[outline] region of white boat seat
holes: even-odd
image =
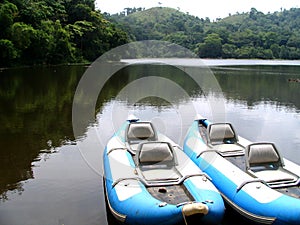
[[[299,177],[284,168],[284,164],[282,159],[278,151],[273,143],[255,143],[247,146],[246,151],[246,168],[249,173],[254,176],[258,178],[263,180],[271,186],[277,187],[295,184],[298,183]]]
[[[231,124],[229,123],[213,123],[208,126],[208,139],[209,143],[213,145],[218,144],[233,144],[237,142],[237,136]]]
[[[132,143],[130,142],[135,143],[139,142],[143,140],[148,140],[153,141],[157,139],[157,136],[153,126],[152,123],[148,122],[133,122],[129,124],[127,130],[127,142]]]
[[[180,176],[175,166],[175,159],[174,152],[171,145],[167,142],[143,142],[139,144],[137,152],[137,159],[136,159],[138,167],[139,167],[143,177],[148,181],[174,181],[179,180]]]

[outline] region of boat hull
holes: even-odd
[[[199,133],[199,124],[196,119],[192,125],[185,139],[183,148],[185,153],[193,160],[198,167],[212,178],[212,181],[222,195],[224,199],[230,206],[247,219],[262,224],[300,224],[300,200],[283,194],[269,187],[259,180],[255,179],[245,172],[243,171],[217,152],[207,145]]]
[[[204,213],[197,213],[200,224],[220,224],[224,214],[225,207],[221,195],[205,175],[201,175],[189,176],[180,184],[193,198],[196,203],[178,202],[176,204],[163,201],[163,200],[153,196],[149,191],[148,186],[136,176],[136,165],[131,153],[126,148],[125,137],[124,137],[127,125],[131,122],[127,122],[121,128],[110,140],[107,145],[103,154],[104,170],[104,184],[106,196],[109,208],[113,215],[120,221],[125,224],[136,225],[158,225],[156,224],[166,225],[179,224],[189,217],[183,215],[184,207],[188,205],[193,207],[204,206]],[[197,166],[186,156],[182,150],[177,151],[176,154],[180,160],[189,161],[177,169],[183,173],[187,173],[192,170],[199,170]],[[160,190],[168,190],[163,184]],[[157,185],[158,190],[161,187]],[[164,140],[168,139],[164,136]]]

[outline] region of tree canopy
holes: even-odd
[[[126,33],[104,18],[100,11],[95,10],[95,5],[94,0],[5,0],[0,2],[0,66],[5,66],[30,64],[53,64],[92,61],[108,50],[115,47],[128,42],[128,38]]]
[[[265,14],[252,7],[249,12],[231,15],[226,18],[212,21],[208,18],[199,18],[172,8],[157,7],[147,10],[126,8],[126,11],[106,17],[125,28],[132,40],[141,40],[154,39],[170,41],[183,46],[193,51],[201,57],[208,58],[237,58],[284,59],[300,59],[300,9],[294,8],[277,12]]]
[[[39,64],[54,64],[78,62],[91,62],[107,51],[115,47],[132,41],[149,40],[162,40],[178,44],[189,49],[202,58],[248,58],[271,59],[300,59],[300,9],[296,8],[265,14],[252,7],[249,12],[235,14],[212,22],[209,18],[199,18],[172,8],[157,7],[146,10],[142,8],[125,8],[123,12],[113,15],[102,13],[95,8],[95,0],[1,0],[0,5],[0,66],[28,65]]]

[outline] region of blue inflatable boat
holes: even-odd
[[[137,225],[168,225],[182,223],[188,224],[196,219],[198,224],[220,224],[225,210],[223,199],[215,187],[211,182],[209,177],[198,168],[186,155],[178,145],[165,136],[157,132],[152,123],[139,121],[136,119],[130,119],[124,123],[108,142],[103,155],[104,165],[104,184],[108,207],[115,218],[126,224]]]
[[[258,222],[260,224],[284,224],[295,225],[300,224],[300,187],[299,189],[300,166],[282,157],[273,143],[253,143],[237,135],[234,129],[230,123],[212,123],[206,119],[199,116],[192,124],[185,139],[183,148],[185,153],[191,158],[202,171],[208,174],[226,202],[234,209],[243,216],[252,221]]]

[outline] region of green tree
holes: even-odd
[[[41,21],[49,19],[47,18],[53,15],[52,14],[53,9],[48,5],[47,5],[46,1],[28,1],[23,7],[21,11],[20,12],[20,16],[23,23],[34,25],[32,26],[37,27],[40,25]]]
[[[287,44],[288,47],[291,47],[300,48],[300,39],[299,32],[296,36],[296,34],[292,34],[289,38]]]
[[[273,44],[270,46],[270,50],[271,50],[274,57],[275,58],[280,58],[280,46],[277,44]]]
[[[289,49],[289,59],[296,60],[300,59],[300,50],[299,48],[291,47]]]
[[[62,26],[59,20],[57,20],[57,21],[49,23],[50,27],[49,32],[50,30],[49,35],[51,36],[52,42],[50,42],[50,46],[48,55],[47,56],[47,61],[50,63],[54,64],[74,61],[74,54],[75,48],[74,48],[72,43],[71,42],[71,38],[70,33],[67,32]]]
[[[73,24],[69,24],[67,28],[70,32],[72,39],[75,44],[77,48],[76,56],[78,60],[79,59],[83,60],[83,51],[84,47],[83,45],[83,41],[88,33],[91,32],[96,29],[93,24],[92,22],[84,21],[77,21]]]
[[[12,38],[10,39],[13,41],[15,48],[16,46],[19,50],[23,50],[26,49],[30,46],[33,35],[34,37],[35,31],[30,24],[28,25],[22,22],[17,22],[13,24],[11,28],[11,34]]]
[[[39,29],[35,30],[34,34],[31,38],[31,43],[30,47],[26,49],[23,53],[23,60],[25,64],[43,64],[48,63],[48,61],[47,56],[48,58],[52,48],[52,45],[53,47],[55,41],[53,36],[52,33],[49,33],[44,30],[42,25]],[[42,24],[45,23],[43,20]],[[47,23],[48,27],[49,23]]]
[[[198,46],[198,55],[201,57],[213,58],[217,58],[222,56],[222,40],[218,34],[214,33],[210,34],[208,34],[204,39],[204,43],[200,43]]]
[[[263,43],[264,48],[269,49],[270,49],[271,46],[275,44],[278,44],[279,40],[278,42],[278,34],[277,34],[274,32],[266,32],[264,35],[264,45]]]
[[[14,59],[15,59],[19,57],[18,51],[10,40],[4,39],[0,39],[0,66],[10,66]]]
[[[289,51],[287,47],[285,46],[281,46],[279,55],[281,59],[289,59]]]
[[[7,1],[5,0],[0,2],[0,35],[2,55],[1,56],[1,65],[26,64],[41,64],[48,63],[52,64],[83,61],[91,61],[95,59],[105,52],[114,47],[128,42],[128,36],[125,32],[104,18],[100,11],[95,10],[95,0],[15,0]]]
[[[167,41],[174,43],[175,43],[184,47],[187,47],[188,49],[190,41],[188,36],[183,32],[177,31],[179,32],[172,33],[166,36],[165,36],[164,40]]]
[[[249,18],[253,20],[257,20],[258,16],[258,12],[257,9],[253,8],[251,8],[251,10],[249,14]]]
[[[257,52],[255,48],[250,46],[242,46],[242,47],[237,49],[235,52],[236,57],[239,58],[245,59],[250,58],[255,58],[255,57],[257,54]]]
[[[54,22],[49,20],[47,21],[42,21],[41,24],[40,29],[35,32],[34,39],[38,43],[35,43],[28,48],[26,52],[28,56],[29,55],[33,57],[32,61],[35,62],[35,61],[48,63],[53,64],[69,62],[73,62],[75,60],[74,57],[75,47],[74,49],[73,44],[71,41],[71,36],[69,32],[63,27],[59,20]],[[32,55],[31,51],[39,53],[37,55],[43,58],[38,58]]]
[[[77,21],[82,21],[86,20],[87,21],[91,21],[92,19],[92,15],[91,17],[92,10],[88,5],[82,4],[78,4],[73,7],[72,6],[72,10],[70,10],[68,18],[68,22],[71,24],[76,22]]]
[[[235,45],[226,43],[226,45],[225,43],[222,47],[222,57],[225,58],[234,58],[236,57],[236,53],[235,55],[237,48]]]
[[[255,58],[266,59],[270,59],[274,58],[273,55],[272,50],[270,49],[265,49],[261,47],[257,48],[256,49],[256,55],[254,56]]]
[[[13,4],[9,2],[6,1],[2,4],[0,4],[0,38],[8,38],[10,30],[11,27],[14,22],[14,20],[16,17],[18,13],[18,8]]]
[[[228,40],[229,43],[232,44],[236,45],[239,48],[243,46],[255,46],[259,42],[259,38],[252,30],[248,29],[245,29],[247,30],[235,32],[229,35]]]

